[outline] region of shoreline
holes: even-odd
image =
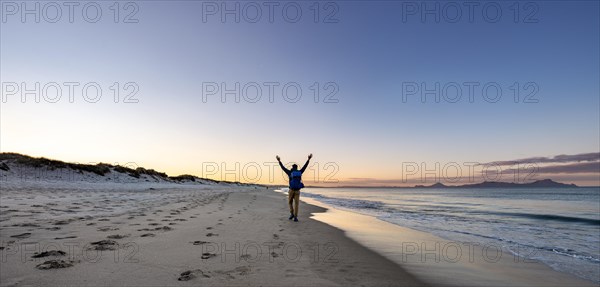
[[[312,218],[344,230],[346,235],[366,247],[388,258],[425,282],[434,286],[598,286],[593,281],[589,281],[564,272],[557,271],[537,260],[524,259],[505,249],[500,246],[489,245],[480,245],[447,240],[429,233],[405,227],[384,221],[375,217],[337,208],[321,202],[312,198],[300,197],[305,203],[322,207],[327,209],[326,213],[315,214]]]
[[[322,207],[301,203],[299,223],[288,220],[287,199],[273,190],[226,186],[185,188],[161,187],[133,191],[129,188],[121,186],[112,190],[106,190],[106,186],[83,190],[75,188],[72,183],[67,190],[30,188],[24,186],[2,187],[0,212],[0,249],[1,286],[195,286],[200,285],[233,286],[252,285],[275,286],[283,285],[300,286],[428,286],[397,264],[346,236],[342,230],[309,217],[326,212]],[[114,208],[115,215],[101,216],[90,215],[92,211]],[[48,254],[43,252],[52,250],[65,252]],[[65,264],[45,264],[52,260]]]

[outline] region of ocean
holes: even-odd
[[[581,188],[492,189],[488,189],[376,188],[304,188],[301,196],[311,198],[333,207],[372,216],[390,223],[430,233],[448,240],[459,242],[478,242],[484,244],[496,244],[505,248],[517,256],[539,261],[558,271],[565,272],[600,284],[600,188]]]

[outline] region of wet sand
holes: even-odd
[[[449,241],[431,234],[385,222],[369,216],[333,208],[310,198],[304,198],[306,202],[327,208],[328,212],[316,214],[313,218],[345,230],[347,235],[367,247],[384,255],[424,281],[435,286],[536,286],[540,287],[561,286],[598,286],[593,282],[581,279],[572,275],[556,271],[544,264],[532,259],[527,259],[517,256],[501,246],[494,244],[468,243]],[[533,257],[536,255],[528,252],[524,249],[525,254]]]

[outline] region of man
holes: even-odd
[[[279,156],[277,154],[276,158],[278,161],[280,166],[283,170],[289,177],[289,185],[288,200],[290,211],[290,215],[289,219],[292,219],[296,222],[298,222],[298,217],[297,219],[299,203],[300,189],[304,187],[304,184],[302,183],[301,176],[308,166],[311,158],[312,158],[312,154],[308,155],[308,159],[302,169],[298,170],[298,166],[295,164],[293,164],[291,170],[288,170],[282,163]]]

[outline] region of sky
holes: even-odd
[[[46,2],[2,0],[0,28],[0,75],[2,98],[0,109],[0,150],[82,163],[102,162],[151,168],[173,175],[189,174],[221,180],[282,184],[285,180],[275,165],[278,154],[286,164],[303,164],[309,153],[315,154],[304,181],[313,185],[408,185],[441,182],[453,184],[495,180],[524,182],[547,178],[584,185],[600,185],[600,31],[599,1],[224,1],[95,1]],[[492,164],[500,161],[521,164],[516,166]],[[551,160],[563,154],[568,160]]]

